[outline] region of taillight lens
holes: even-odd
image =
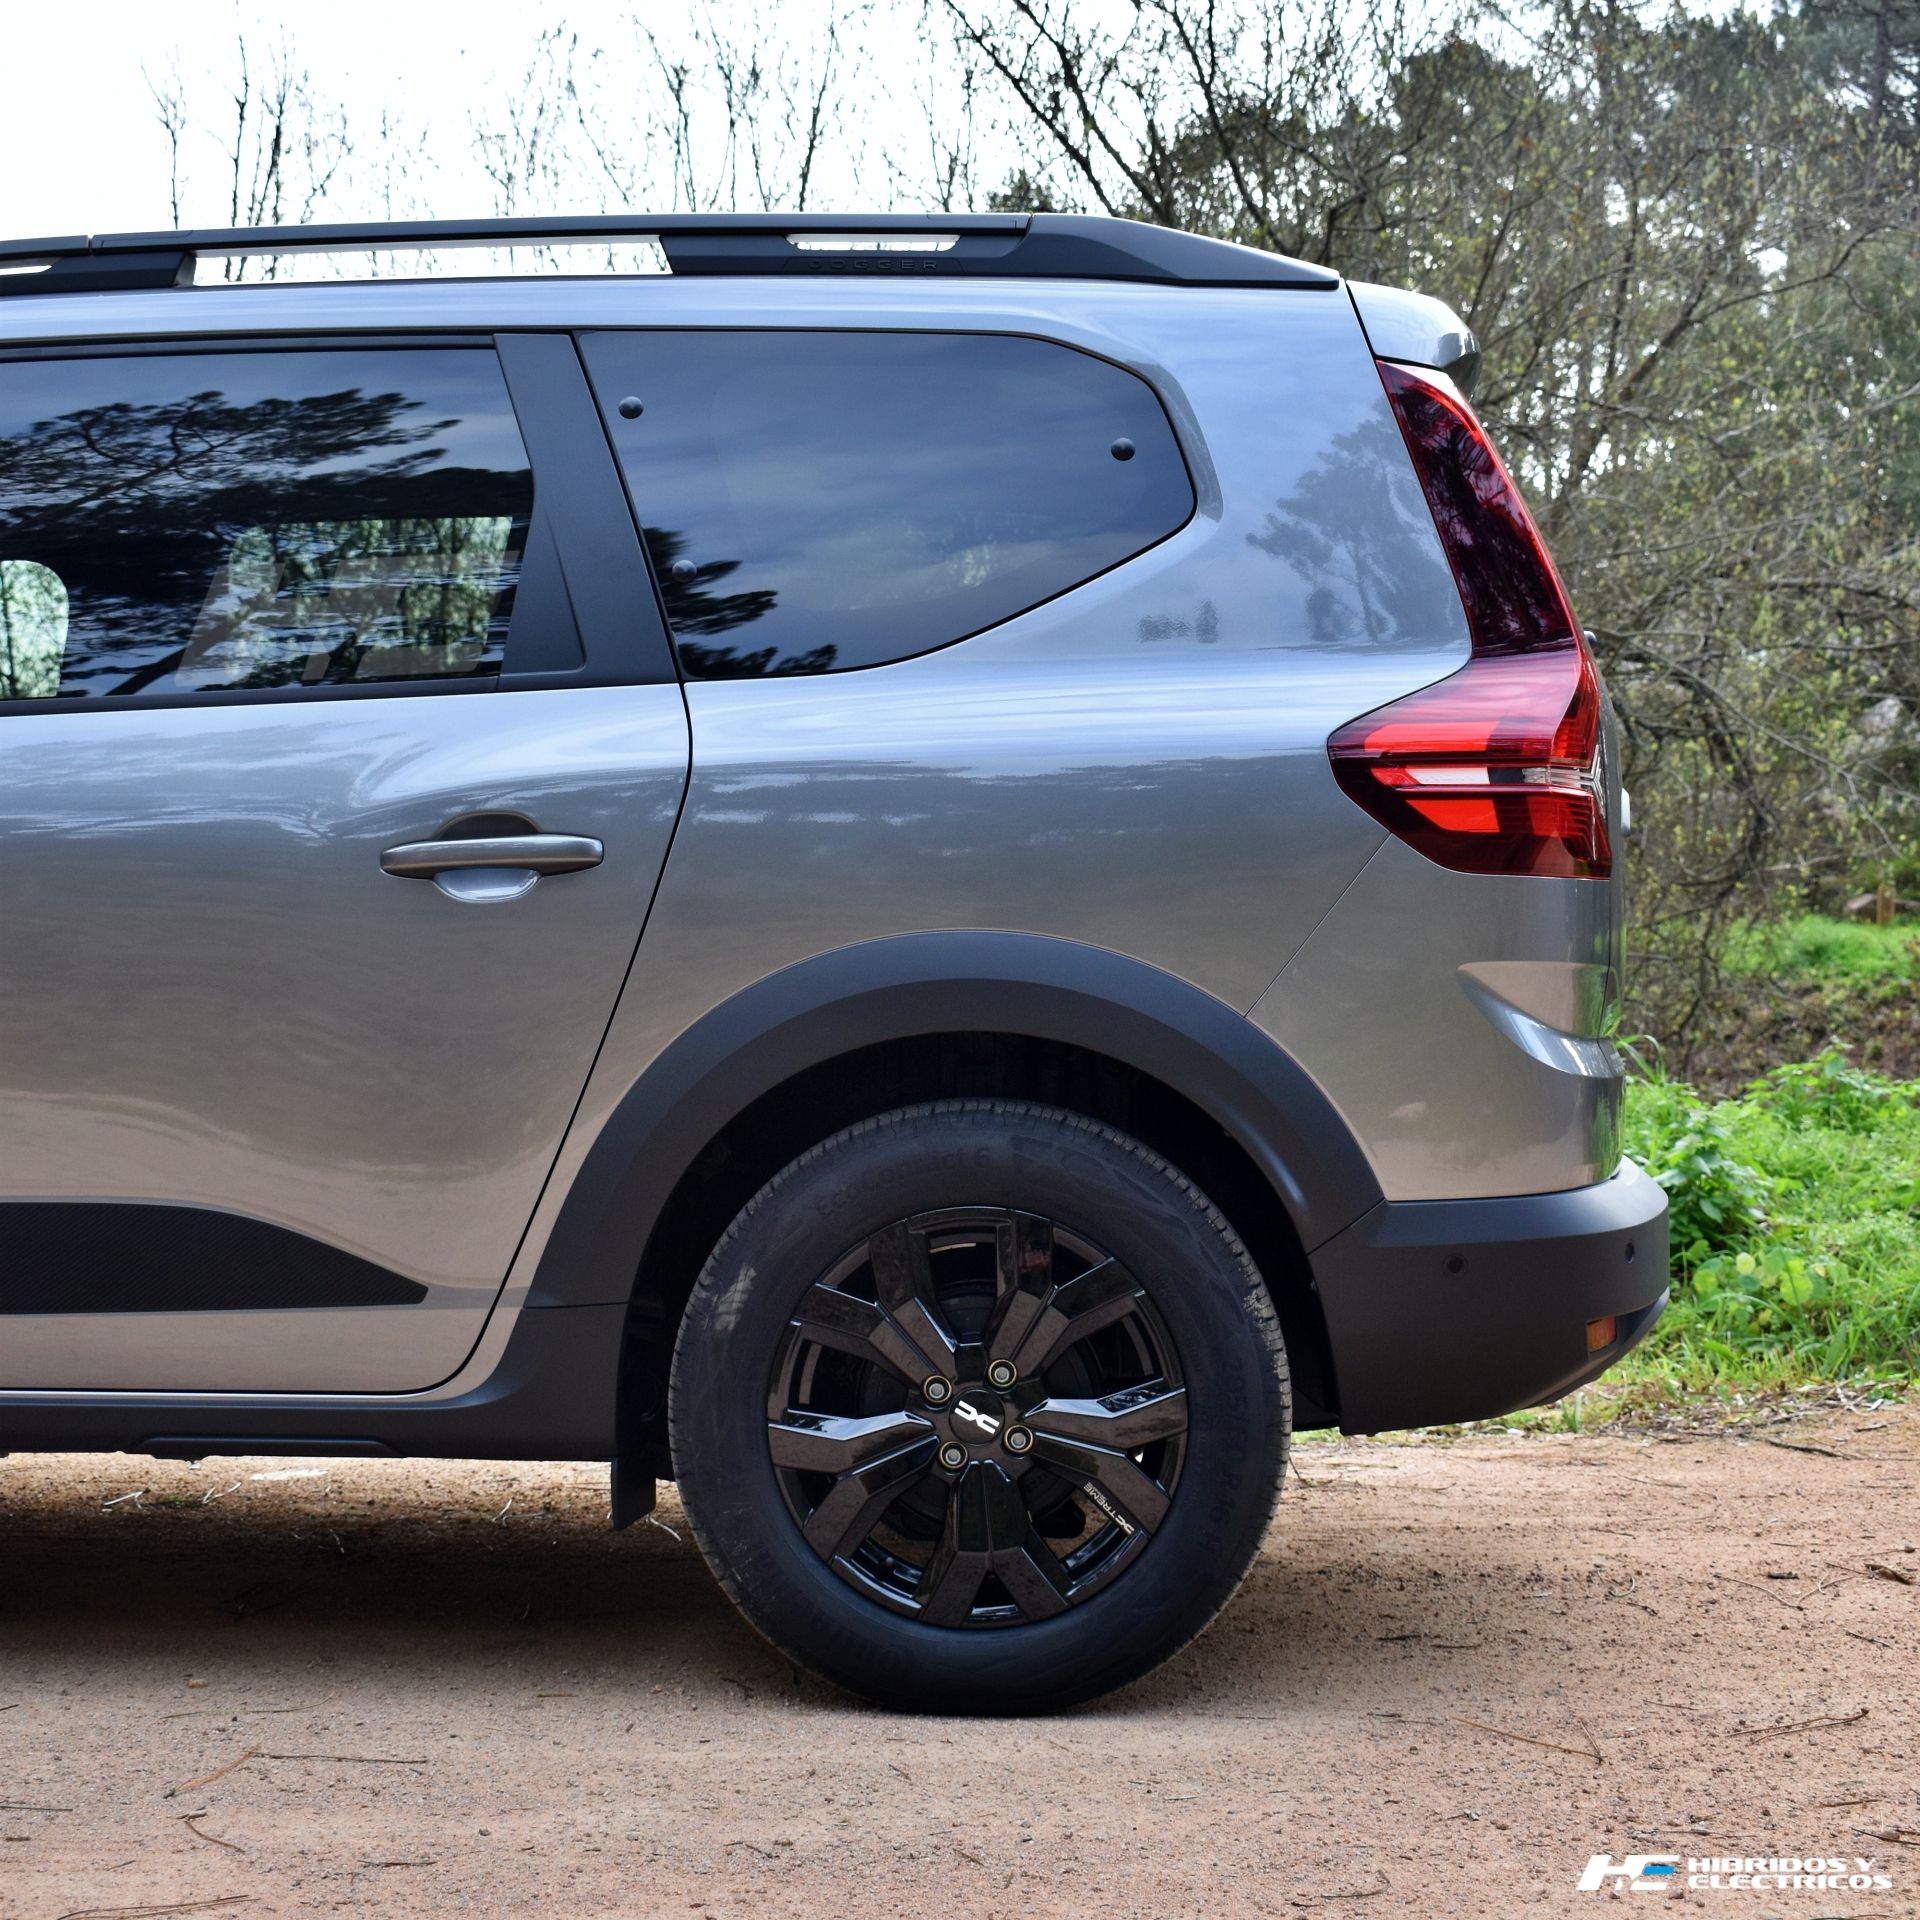
[[[1467,664],[1450,677],[1363,716],[1333,733],[1328,744],[1334,771],[1346,793],[1398,836],[1441,865],[1468,872],[1604,879],[1612,865],[1597,771],[1601,708],[1597,678],[1557,574],[1522,499],[1472,411],[1449,383],[1383,361],[1379,367],[1463,602],[1473,649]]]

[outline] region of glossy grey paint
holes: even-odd
[[[914,660],[818,680],[711,683],[688,688],[696,746],[687,806],[644,946],[481,1344],[431,1399],[469,1387],[498,1359],[574,1174],[618,1101],[676,1035],[741,987],[808,956],[873,935],[957,926],[1030,930],[1106,945],[1177,973],[1278,1034],[1354,1123],[1390,1197],[1578,1185],[1606,1159],[1610,1083],[1546,1067],[1538,1056],[1566,1000],[1553,970],[1592,966],[1609,889],[1445,874],[1384,836],[1333,784],[1323,746],[1331,726],[1451,672],[1468,654],[1464,616],[1351,302],[1340,294],[1138,289],[1099,284],[660,280],[256,287],[13,301],[0,308],[0,342],[182,333],[553,327],[826,326],[993,329],[1060,339],[1133,366],[1162,392],[1195,474],[1201,508],[1183,532],[1123,568],[976,638]],[[429,1379],[385,1313],[377,1340],[347,1328],[323,1356],[344,1394],[390,1391]],[[463,1199],[486,1211],[498,1185],[445,1162],[408,1183],[407,1199],[460,1235]],[[470,1339],[488,1283],[463,1270],[434,1279]],[[1461,1139],[1504,1112],[1517,1162]],[[602,883],[605,870],[541,884],[514,912]],[[284,1328],[236,1329],[235,1356],[285,1348]],[[180,1387],[226,1384],[189,1377],[195,1317],[170,1362]],[[1462,985],[1464,967],[1515,1014],[1505,1025]],[[503,695],[371,704],[490,710]],[[452,914],[495,912],[440,900],[431,886],[385,881]],[[602,834],[600,826],[539,811],[542,827]],[[441,823],[421,819],[390,835],[423,838]],[[418,1334],[436,1361],[458,1343]]]
[[[514,1278],[526,1282],[573,1172],[614,1105],[672,1038],[727,995],[784,966],[847,942],[924,929],[987,928],[1051,934],[1115,948],[1182,976],[1241,1011],[1252,1005],[1378,845],[1382,832],[1334,787],[1323,743],[1337,721],[1453,670],[1468,653],[1463,613],[1383,393],[1346,301],[1215,292],[1143,297],[1075,287],[1050,311],[1008,312],[1000,322],[1092,345],[1147,374],[1161,389],[1203,482],[1200,511],[1182,532],[1112,573],[971,640],[891,666],[820,677],[689,684],[696,756],[687,805],[646,940],[647,993],[626,995]]]
[[[1389,1199],[1426,1200],[1540,1192],[1583,1185],[1610,1175],[1618,1159],[1621,1062],[1610,1040],[1618,983],[1613,968],[1614,903],[1609,886],[1588,881],[1510,878],[1450,873],[1390,838],[1253,1011],[1254,1020],[1305,1062],[1366,1147]]]
[[[1369,283],[1349,282],[1347,286],[1371,347],[1377,358],[1446,371],[1464,394],[1471,392],[1481,356],[1474,333],[1447,304],[1418,292]]]
[[[478,1338],[561,1140],[632,956],[684,786],[687,724],[678,687],[651,687],[12,715],[0,722],[0,1028],[7,1036],[0,1104],[0,1198],[143,1199],[205,1205],[266,1219],[338,1245],[428,1286],[423,1306],[298,1312],[10,1316],[0,1328],[0,1387],[93,1389],[396,1390],[423,1387],[455,1371]],[[474,904],[380,870],[385,847],[432,837],[461,815],[502,810],[606,843],[602,864],[541,881],[518,897]]]

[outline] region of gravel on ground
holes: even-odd
[[[1276,1526],[1242,1593],[1204,1638],[1155,1677],[1077,1713],[1028,1721],[901,1718],[863,1706],[796,1672],[739,1620],[705,1571],[668,1490],[654,1522],[609,1533],[605,1469],[480,1463],[17,1457],[0,1464],[0,1915],[38,1920],[84,1915],[702,1916],[768,1920],[1313,1914],[1369,1920],[1591,1913],[1608,1895],[1575,1890],[1593,1853],[1871,1859],[1891,1892],[1680,1891],[1682,1902],[1743,1917],[1920,1914],[1920,1412],[1891,1407],[1740,1433],[1498,1435],[1416,1446],[1318,1440],[1301,1445]]]

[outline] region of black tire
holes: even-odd
[[[747,1205],[714,1251],[696,1285],[675,1344],[670,1403],[671,1437],[682,1502],[709,1566],[750,1621],[789,1658],[846,1689],[892,1707],[973,1713],[1054,1711],[1135,1680],[1188,1644],[1232,1597],[1259,1547],[1284,1478],[1292,1410],[1284,1349],[1266,1286],[1226,1220],[1187,1179],[1134,1139],[1079,1115],[1018,1101],[958,1100],[909,1107],[848,1128],[795,1160]],[[924,1352],[937,1335],[960,1341],[942,1407],[876,1354],[869,1333],[897,1357],[905,1324]],[[842,1555],[809,1543],[803,1523],[828,1541],[891,1480],[906,1490]],[[819,1420],[832,1460],[817,1471],[805,1407],[837,1394],[867,1396]],[[933,1336],[900,1288],[906,1271],[932,1306]],[[999,1397],[984,1388],[988,1354],[1000,1379],[1018,1381]]]

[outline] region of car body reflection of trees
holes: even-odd
[[[423,403],[397,392],[298,391],[300,360],[338,362],[338,356],[282,356],[288,390],[237,401],[217,386],[156,398],[116,398],[29,420],[0,404],[0,698],[248,687],[470,671],[498,657],[533,496],[528,469],[451,464],[467,422],[423,416]],[[158,356],[89,362],[72,379],[103,390],[121,370],[134,393],[180,378],[178,361]]]

